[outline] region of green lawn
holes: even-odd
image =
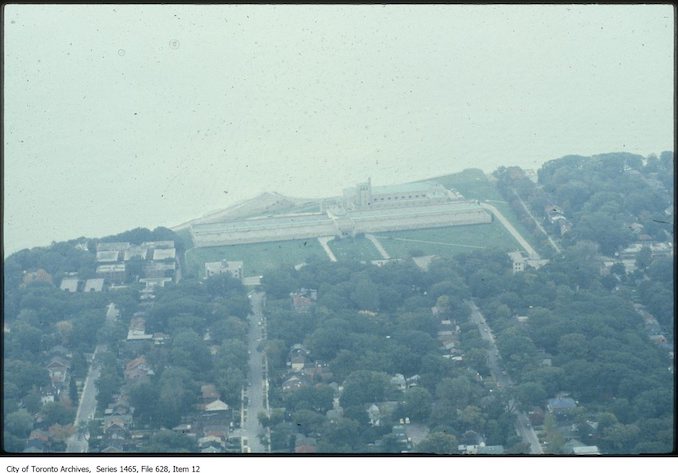
[[[456,254],[484,248],[497,248],[509,251],[521,248],[514,239],[497,220],[489,224],[468,225],[381,233],[376,235],[390,256],[396,258],[404,258],[410,256],[411,250],[419,250],[428,255],[432,254],[450,257]]]
[[[186,252],[186,265],[190,274],[198,273],[201,278],[204,274],[204,262],[217,261],[224,259],[231,260],[239,260],[244,262],[244,272],[246,276],[259,275],[268,270],[274,269],[280,265],[292,266],[304,262],[311,257],[315,257],[327,260],[327,256],[317,240],[317,239],[259,243],[242,245],[194,248]]]
[[[460,192],[465,198],[473,200],[487,201],[498,209],[513,225],[530,244],[538,251],[543,251],[542,247],[519,220],[515,213],[501,195],[492,181],[490,181],[482,170],[478,169],[467,169],[458,173],[442,176],[427,180],[433,182],[437,182],[448,188],[453,188]]]
[[[337,240],[331,240],[328,244],[339,261],[353,259],[357,259],[361,261],[367,261],[381,259],[383,258],[372,243],[365,238],[359,238],[354,239],[350,238],[346,238]]]
[[[448,188],[453,188],[460,192],[466,199],[491,200],[504,200],[494,185],[480,169],[467,169],[461,172],[438,177],[426,180],[425,182],[437,182]]]
[[[539,252],[543,251],[542,245],[536,240],[534,235],[521,223],[513,210],[508,203],[498,202],[493,201],[489,203],[496,207],[504,216],[533,247]]]

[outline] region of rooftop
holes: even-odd
[[[153,260],[166,260],[175,258],[175,248],[156,248],[153,253]]]
[[[61,290],[65,290],[71,292],[76,292],[78,288],[78,282],[79,282],[77,278],[65,278],[61,281],[60,288]]]
[[[132,245],[128,242],[105,242],[97,244],[97,252],[104,251],[112,250],[116,251],[125,250]]]
[[[104,280],[103,278],[93,278],[95,279],[90,279],[86,280],[84,288],[84,292],[88,292],[92,291],[97,292],[101,292],[103,288]]]
[[[116,262],[118,259],[119,251],[115,250],[103,250],[101,251],[97,251],[96,258],[96,262]]]
[[[550,410],[553,409],[572,409],[577,407],[577,403],[574,399],[567,397],[558,397],[560,398],[549,399],[547,406]]]
[[[119,263],[115,264],[104,264],[97,267],[96,271],[97,273],[114,272],[124,272],[125,270],[125,264],[123,263]]]
[[[372,195],[383,194],[390,194],[412,192],[427,192],[438,189],[442,189],[442,185],[420,182],[413,183],[408,183],[392,185],[376,186],[372,187]]]
[[[133,258],[137,257],[142,259],[146,259],[147,249],[136,246],[131,247],[124,252],[124,261],[128,261]]]

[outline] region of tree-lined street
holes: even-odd
[[[501,356],[497,348],[495,339],[489,326],[488,326],[484,317],[475,303],[471,299],[467,303],[471,309],[471,319],[477,325],[482,339],[487,341],[491,345],[488,349],[488,366],[492,376],[500,389],[513,386],[513,382],[508,374],[500,367]],[[515,423],[516,431],[524,441],[530,445],[530,453],[535,454],[544,454],[543,449],[525,413],[521,411],[516,411],[516,421]],[[511,407],[516,405],[515,399],[509,400]]]
[[[246,453],[263,453],[269,450],[260,440],[260,435],[267,435],[258,420],[258,412],[268,412],[267,393],[266,365],[262,342],[265,338],[266,333],[263,309],[265,298],[265,293],[253,291],[250,295],[252,313],[250,317],[250,325],[247,338],[249,354],[248,369],[248,385],[243,389],[241,415],[241,427],[240,431],[242,447],[242,451]]]

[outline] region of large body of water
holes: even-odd
[[[543,162],[566,155],[626,151],[645,155],[673,148],[673,13],[670,6],[470,6],[331,6],[63,6],[21,5],[5,9],[4,255],[20,249],[83,236],[98,237],[136,227],[172,226],[268,190],[305,198],[338,195],[342,189],[371,176],[375,186],[420,179],[476,167],[489,172],[504,164],[537,169]]]

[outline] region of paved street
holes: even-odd
[[[513,192],[516,197],[525,211],[531,218],[534,222],[538,229],[547,237],[549,242],[554,249],[557,253],[561,253],[561,249],[558,245],[553,239],[545,230],[538,220],[534,216],[529,209],[521,197],[514,190]]]
[[[505,388],[513,385],[511,378],[501,367],[501,358],[497,348],[495,339],[491,331],[478,307],[472,300],[468,300],[467,303],[471,309],[471,319],[477,326],[483,339],[489,342],[490,346],[488,350],[488,366],[493,377],[499,388]],[[542,454],[544,453],[537,436],[524,412],[516,411],[516,420],[515,425],[516,431],[524,441],[530,445],[530,453],[535,454]],[[510,404],[515,406],[515,400],[511,399]]]
[[[390,256],[375,235],[369,234],[365,234],[365,237],[370,241],[371,241],[377,250],[384,259],[390,259]]]
[[[259,435],[265,432],[259,423],[258,416],[259,412],[267,412],[267,380],[265,376],[265,359],[263,351],[256,350],[265,338],[265,320],[263,314],[263,306],[266,295],[262,292],[251,292],[251,300],[252,314],[250,318],[250,327],[248,335],[248,348],[250,355],[248,365],[248,387],[243,390],[243,408],[241,412],[241,426],[242,452],[262,453],[269,450],[260,442]]]
[[[528,254],[532,258],[540,259],[540,257],[538,253],[522,236],[515,228],[503,215],[497,208],[490,204],[481,202],[480,205],[483,208],[493,213],[493,214],[512,235],[524,249]]]
[[[320,244],[330,260],[333,262],[337,262],[337,259],[330,247],[329,248],[328,242],[334,239],[334,237],[318,237],[318,240]]]
[[[73,453],[86,453],[88,450],[88,442],[86,436],[81,435],[79,427],[83,426],[82,433],[85,433],[84,427],[94,416],[97,404],[96,399],[97,390],[95,384],[100,375],[100,369],[95,361],[98,353],[102,352],[104,349],[103,345],[98,345],[95,350],[83,388],[74,423],[76,427],[76,431],[67,441],[67,445],[66,452]]]

